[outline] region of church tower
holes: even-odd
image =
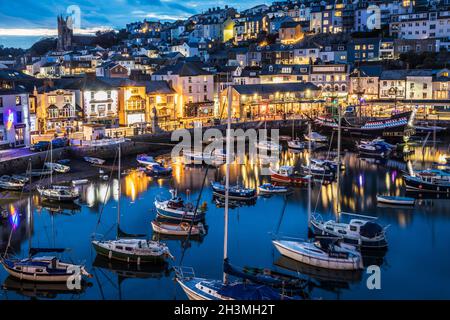
[[[61,14],[61,16],[58,16],[57,20],[58,24],[58,33],[57,50],[60,51],[66,51],[71,50],[73,43],[73,29],[71,28],[72,24],[71,21],[72,17],[68,17],[64,18]]]

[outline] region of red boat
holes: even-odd
[[[282,166],[278,170],[274,170],[270,167],[271,174],[271,178],[272,182],[278,182],[288,184],[293,184],[302,185],[307,184],[310,180],[310,176],[306,175],[303,175],[294,173],[294,167],[290,166]]]

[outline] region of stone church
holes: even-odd
[[[87,35],[74,35],[74,30],[73,32],[71,17],[64,17],[61,15],[57,17],[58,31],[57,47],[57,51],[70,51],[76,49],[77,47],[81,47],[90,46],[94,44],[95,40],[95,36]]]

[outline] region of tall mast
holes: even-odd
[[[121,146],[119,142],[118,147],[118,192],[117,211],[117,220],[118,228],[119,230],[120,222],[120,207],[121,189]]]
[[[308,124],[308,133],[309,137],[308,142],[308,153],[309,157],[308,166],[308,180],[309,178],[308,185],[308,226],[310,229],[311,225],[311,221],[312,209],[311,203],[312,193],[311,187],[312,189],[312,185],[311,164],[312,151],[311,136],[312,133],[311,128],[311,121],[309,121]]]
[[[52,186],[53,182],[53,145],[52,141],[54,140],[51,140],[50,143],[50,172],[51,170],[50,175],[50,183]],[[44,165],[44,170],[45,168],[45,163]]]
[[[230,170],[231,150],[231,115],[232,93],[232,88],[231,85],[228,89],[227,115],[227,121],[226,144],[226,171],[225,194],[224,221],[224,263],[228,257],[227,245],[228,243],[228,222],[229,200]],[[224,271],[223,281],[226,285],[228,278],[227,280],[227,275]]]
[[[339,221],[340,215],[340,176],[341,156],[341,119],[342,121],[341,114],[341,107],[339,103],[338,106],[338,135],[337,156],[337,176],[336,187],[337,185],[336,201],[337,221]]]

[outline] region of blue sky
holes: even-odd
[[[188,0],[182,1],[178,0],[79,0],[75,1],[59,0],[0,0],[0,29],[5,36],[9,33],[17,35],[17,29],[43,30],[56,28],[56,15],[66,12],[67,7],[71,5],[78,5],[81,10],[81,28],[88,29],[100,27],[111,27],[115,28],[122,27],[129,22],[141,20],[145,18],[150,20],[161,19],[168,20],[187,17],[213,6],[221,6],[228,5],[240,9],[245,9],[258,4],[272,2],[261,0],[252,0],[242,1],[230,0],[226,1],[220,0]]]

